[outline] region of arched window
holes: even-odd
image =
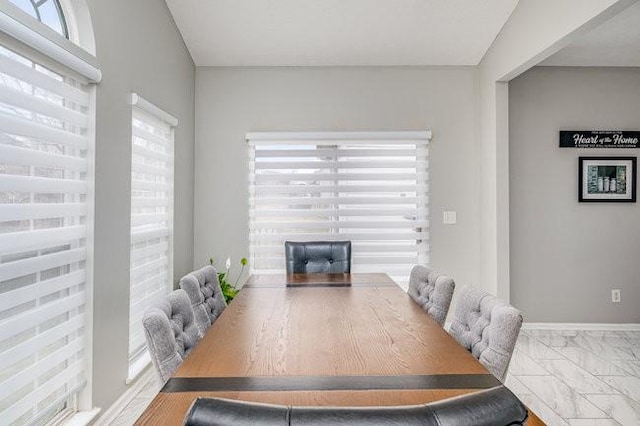
[[[58,0],[9,0],[14,4],[27,13],[62,35],[66,38],[69,38],[68,29],[63,10]]]

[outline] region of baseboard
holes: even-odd
[[[77,412],[72,415],[61,423],[62,426],[84,426],[88,425],[97,417],[100,412],[100,408],[96,408],[89,411],[83,411]]]
[[[138,377],[116,401],[95,421],[94,426],[106,426],[112,423],[124,409],[136,396],[152,379],[155,372],[153,368],[148,368],[143,372]]]
[[[522,329],[527,330],[531,330],[535,329],[540,330],[580,330],[603,331],[640,331],[640,323],[623,323],[619,324],[611,323],[542,323],[526,322],[522,324]]]

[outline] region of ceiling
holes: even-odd
[[[538,65],[555,66],[621,66],[640,67],[640,1],[593,30]]]
[[[517,4],[518,0],[252,0],[166,0],[172,14],[196,65],[201,66],[311,66],[358,65],[477,65]]]

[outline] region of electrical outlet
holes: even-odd
[[[611,292],[611,302],[614,303],[620,303],[621,301],[621,290],[619,289],[612,289]]]

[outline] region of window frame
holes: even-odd
[[[83,19],[83,34],[69,34],[73,41],[66,38],[7,0],[0,0],[0,31],[31,49],[37,51],[81,75],[92,83],[99,83],[102,77],[97,58],[85,48],[95,51],[95,47],[90,22],[84,23],[91,18],[79,3],[77,6],[60,3],[62,10],[68,10],[67,17],[67,25],[68,29],[80,27],[78,22],[74,21],[76,17],[81,15]],[[83,47],[79,44],[81,40],[84,40]],[[74,13],[76,9],[80,9],[78,13]]]
[[[87,208],[85,225],[86,229],[85,247],[86,251],[85,269],[86,273],[85,286],[85,311],[84,334],[85,346],[84,351],[85,377],[86,383],[83,388],[68,399],[65,408],[55,415],[50,421],[56,422],[71,418],[81,412],[90,412],[93,408],[92,384],[93,376],[92,366],[93,350],[93,301],[94,281],[93,277],[94,265],[94,260],[95,186],[95,153],[96,131],[95,121],[96,113],[96,97],[97,89],[95,85],[83,75],[60,64],[52,58],[0,31],[0,45],[57,74],[66,75],[85,85],[88,98],[85,114],[89,120],[84,134],[87,140],[86,158],[87,162],[86,180],[87,188],[85,203]],[[93,415],[97,415],[97,412],[93,411]]]
[[[30,4],[36,16],[34,17],[41,23],[52,29],[67,39],[70,39],[70,36],[66,17],[62,6],[59,0],[25,0]],[[62,32],[60,33],[42,21],[40,7],[47,2],[53,2],[56,11]],[[13,4],[22,10],[22,8],[11,0],[8,0]]]
[[[6,0],[0,0],[0,42],[4,47],[39,63],[46,63],[46,67],[57,73],[68,74],[88,85],[86,91],[89,97],[86,113],[89,121],[85,133],[88,142],[87,149],[87,181],[88,189],[86,197],[87,208],[86,227],[86,301],[85,339],[86,343],[84,361],[86,370],[86,385],[81,391],[68,400],[66,408],[55,417],[51,422],[76,421],[83,423],[89,422],[101,411],[93,406],[93,359],[94,265],[95,181],[96,97],[97,87],[102,75],[95,55],[95,42],[90,13],[86,4],[83,0],[74,1],[62,0],[58,3],[64,14],[68,33],[72,40],[68,39]]]
[[[175,130],[179,123],[177,118],[139,95],[136,93],[131,93],[131,142],[133,150],[134,141],[133,122],[135,118],[136,109],[158,121],[167,125],[170,131],[171,169],[172,184],[170,194],[168,198],[167,227],[168,231],[167,270],[166,294],[170,293],[173,288],[174,234],[174,210],[175,188]],[[129,363],[128,374],[126,382],[128,384],[134,381],[144,370],[151,363],[151,359],[147,348],[133,360],[131,357],[131,336],[132,330],[130,322],[128,329],[129,334],[128,341],[128,349]],[[131,164],[131,172],[133,175],[133,153],[132,151]],[[131,292],[133,283],[130,277],[129,286]],[[129,301],[129,309],[131,309],[132,301],[130,294]],[[131,199],[133,196],[133,183],[130,195]],[[132,243],[130,243],[130,257],[132,253]],[[132,202],[131,215],[133,219],[133,204]],[[149,306],[144,307],[145,311]]]
[[[401,285],[407,285],[409,271],[403,271],[408,262],[429,263],[429,193],[428,148],[431,137],[431,131],[405,132],[255,132],[246,134],[249,153],[249,243],[251,272],[272,273],[284,272],[284,261],[278,266],[276,260],[285,254],[276,250],[280,240],[306,241],[316,239],[338,240],[353,237],[352,254],[352,269],[373,272],[376,266],[375,256],[391,255],[386,267],[374,272],[386,272],[402,280]],[[378,214],[370,215],[365,211],[371,208],[382,208]],[[303,171],[298,180],[288,176],[299,170]],[[385,248],[383,241],[394,241],[394,248]],[[415,197],[415,204],[400,198],[405,196]],[[389,180],[380,179],[380,173],[389,173]],[[325,220],[330,231],[323,234]],[[293,147],[290,156],[286,154],[288,145]],[[415,242],[415,252],[407,250]],[[376,235],[378,225],[383,232]],[[321,202],[323,197],[329,197],[326,203]]]

